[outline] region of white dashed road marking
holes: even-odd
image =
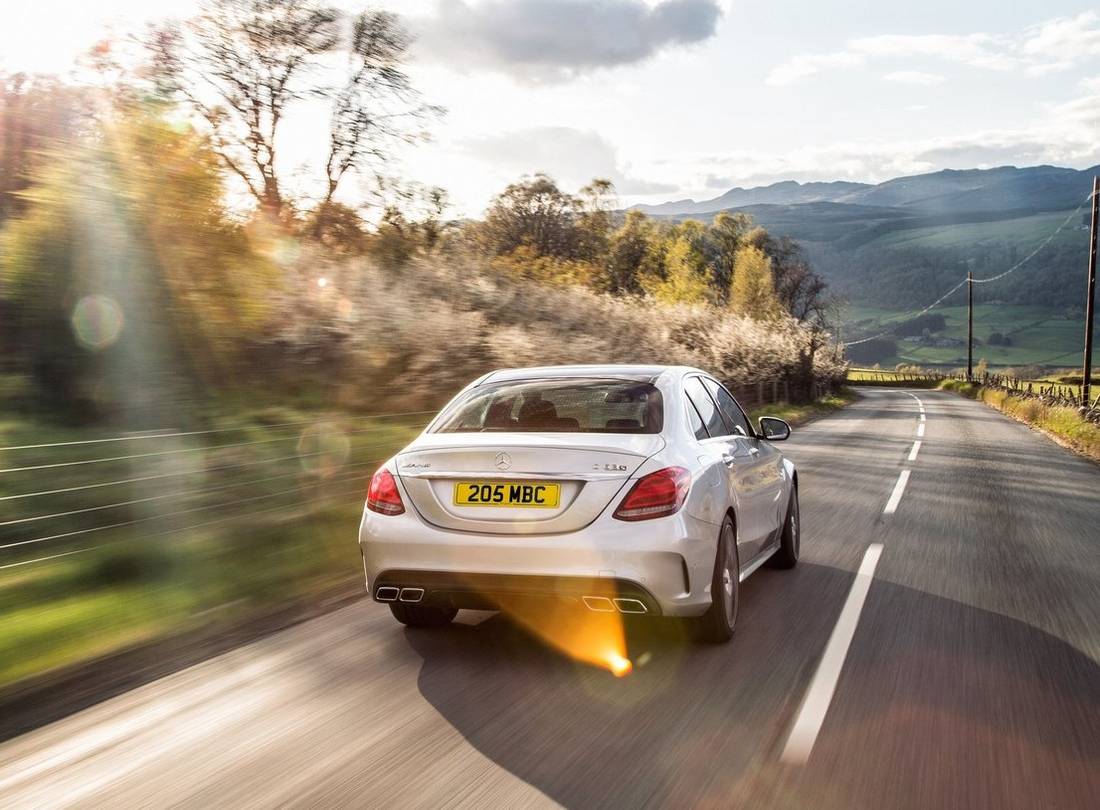
[[[840,674],[872,582],[873,576],[884,547],[882,543],[874,542],[867,548],[848,595],[794,723],[781,756],[782,761],[793,764],[803,764],[808,761],[837,686]],[[911,473],[910,469],[902,469],[884,509],[884,514],[891,515],[895,513],[901,501]],[[927,420],[923,402],[916,395],[905,392],[916,400],[919,410],[918,437],[923,437]],[[923,442],[917,439],[908,454],[908,461],[915,461]]]
[[[910,476],[910,470],[902,470],[895,485],[891,495],[884,509],[884,514],[893,514],[897,509],[900,502]]]
[[[872,543],[866,551],[836,625],[826,646],[825,651],[789,736],[781,758],[785,762],[799,764],[805,763],[809,757],[836,688],[840,673],[857,626],[883,547],[881,543]]]

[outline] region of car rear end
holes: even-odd
[[[691,485],[689,469],[667,463],[664,402],[658,374],[492,380],[467,390],[412,444],[384,465],[373,480],[359,535],[367,579],[375,600],[458,608],[499,608],[516,599],[563,598],[592,609],[630,613],[693,615],[706,608],[710,597],[690,585],[689,567],[713,563],[713,528],[680,509]]]

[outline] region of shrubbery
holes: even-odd
[[[348,303],[338,281],[332,281],[309,308],[295,307],[280,320],[281,329],[271,336],[287,357],[308,357],[317,340],[316,323],[327,322],[329,350],[319,362],[301,365],[306,373],[312,364],[321,377],[346,381],[334,387],[338,401],[352,408],[399,407],[438,403],[475,376],[498,367],[587,362],[672,363],[703,366],[733,384],[803,374],[807,357],[813,356],[812,373],[822,380],[841,380],[845,366],[828,352],[813,353],[814,331],[787,316],[762,321],[738,316],[712,305],[666,304],[640,298],[617,298],[576,285],[543,283],[473,256],[418,258],[393,274],[364,259],[330,268],[337,278],[348,278],[370,293]],[[303,272],[316,266],[306,257]]]

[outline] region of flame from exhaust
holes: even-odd
[[[572,605],[555,603],[541,604],[518,601],[501,607],[506,613],[534,635],[575,660],[608,670],[617,677],[624,677],[632,671],[633,665],[626,655],[626,644],[622,618],[618,612],[594,612]]]
[[[623,677],[629,674],[633,668],[632,662],[627,658],[614,651],[609,651],[606,656],[607,663],[612,673],[617,677]]]

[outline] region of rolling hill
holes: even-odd
[[[1079,349],[1079,328],[1088,245],[1086,217],[1073,211],[1086,202],[1097,167],[1081,171],[1050,166],[943,171],[893,179],[875,185],[845,182],[801,183],[791,181],[750,189],[734,188],[719,197],[702,201],[686,200],[636,208],[663,219],[711,218],[721,211],[747,213],[772,233],[798,240],[812,264],[829,282],[831,289],[859,310],[872,307],[886,314],[913,311],[932,303],[972,271],[977,278],[991,277],[1017,266],[1018,270],[993,284],[975,286],[976,303],[994,305],[1006,314],[1006,331],[1025,306],[1033,322],[1039,312],[1059,325],[1058,340],[1039,339],[1039,332],[1021,333],[1013,348],[994,351],[996,361],[1032,362]],[[846,335],[856,337],[881,331],[877,319],[852,318],[844,327]],[[949,361],[938,352],[900,351],[884,357],[890,360]],[[942,304],[947,307],[965,302],[961,292]]]

